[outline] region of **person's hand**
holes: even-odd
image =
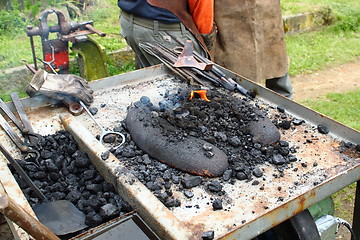
[[[38,92],[47,96],[51,98],[66,102],[79,101],[83,101],[86,105],[90,105],[93,101],[93,97],[92,95],[93,91],[88,84],[86,80],[78,76],[71,74],[60,74],[58,75],[46,73],[43,69],[39,69],[35,74],[26,92],[31,96],[35,95]]]
[[[215,22],[212,30],[209,34],[201,34],[202,37],[206,46],[209,49],[207,50],[211,50],[213,48],[214,42],[216,38],[217,32],[217,28]]]

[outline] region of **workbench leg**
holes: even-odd
[[[355,200],[354,208],[353,221],[353,230],[355,234],[356,238],[356,240],[360,240],[360,181],[357,181],[356,187]]]

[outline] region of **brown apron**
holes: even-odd
[[[163,8],[168,10],[178,17],[185,26],[195,37],[200,43],[203,47],[209,56],[210,55],[205,43],[194,22],[191,15],[187,10],[187,0],[146,0],[149,4],[154,6]]]
[[[215,21],[218,28],[218,32],[215,50],[215,62],[222,66],[254,81],[284,76],[288,70],[288,59],[286,49],[280,4],[280,0],[215,0]]]

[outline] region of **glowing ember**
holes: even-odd
[[[189,100],[193,99],[197,94],[201,99],[202,99],[208,102],[210,102],[210,101],[207,97],[206,95],[207,91],[208,90],[203,90],[205,89],[201,90],[191,91]]]

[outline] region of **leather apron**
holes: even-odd
[[[149,4],[154,6],[163,8],[168,10],[178,17],[185,26],[195,37],[209,56],[210,56],[210,54],[203,39],[196,26],[194,22],[190,13],[188,12],[187,7],[187,0],[146,0]]]
[[[215,62],[220,65],[228,69],[252,80],[257,81],[284,76],[288,71],[289,66],[284,37],[284,32],[280,4],[280,0],[215,0],[215,19],[218,29],[217,39],[215,49]]]

